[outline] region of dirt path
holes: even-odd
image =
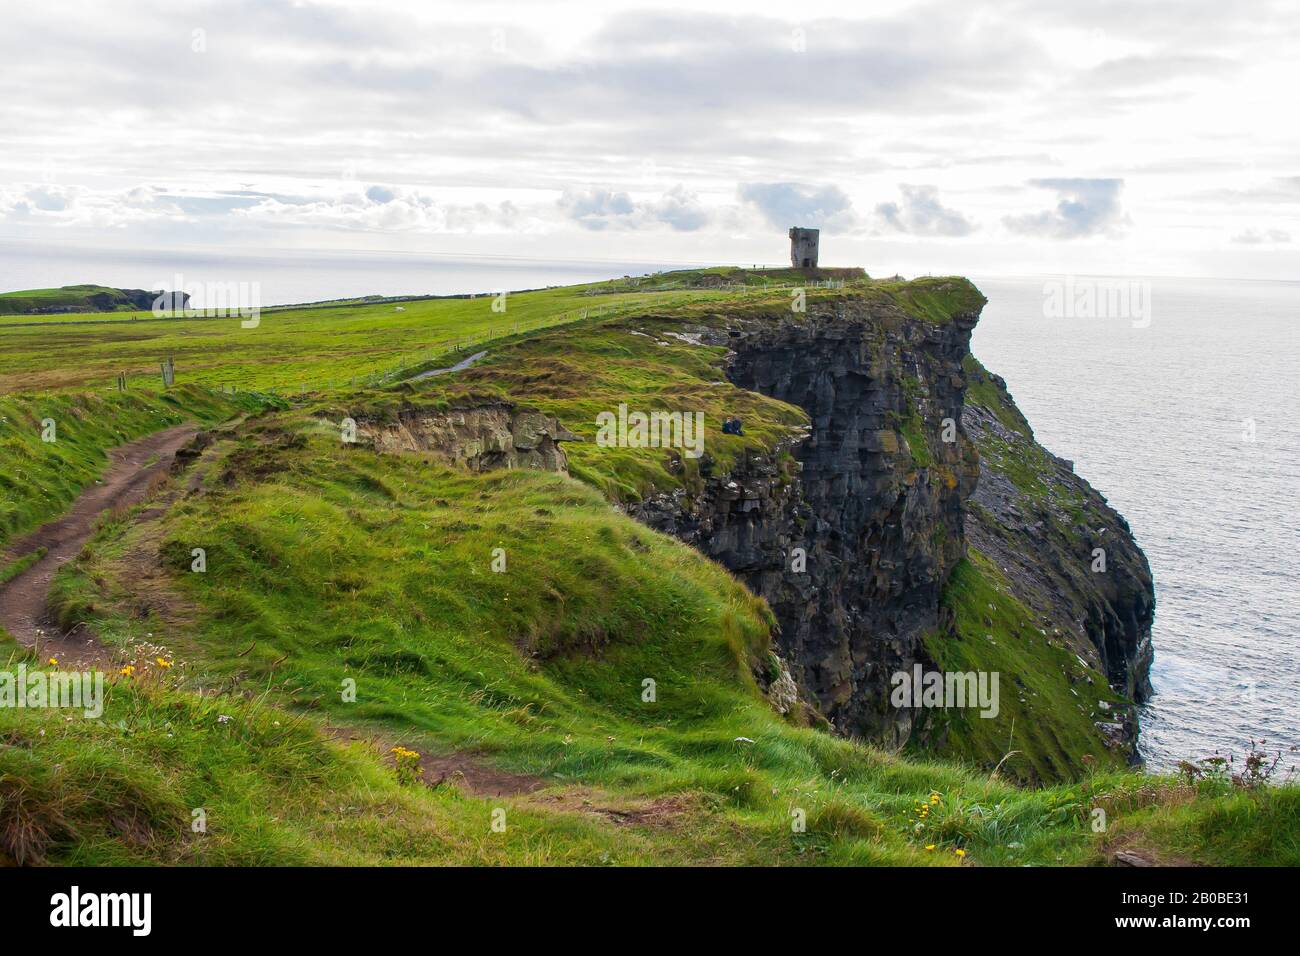
[[[93,534],[96,520],[106,510],[129,507],[145,499],[154,477],[166,472],[177,450],[198,433],[198,425],[189,424],[169,428],[109,451],[110,466],[100,482],[86,489],[65,514],[14,543],[4,554],[7,562],[45,547],[45,555],[9,582],[0,585],[0,624],[24,646],[37,647],[42,657],[55,656],[65,668],[81,663],[104,666],[111,661],[106,650],[92,638],[74,633],[62,636],[47,617],[47,596],[54,574],[64,563],[76,556]]]
[[[408,380],[413,382],[463,370],[474,364],[487,355],[487,349],[476,353],[449,367],[429,370],[413,376]]]
[[[531,794],[550,785],[542,778],[508,771],[493,767],[482,756],[466,751],[461,751],[443,755],[421,753],[420,764],[421,777],[426,786],[437,787],[445,783],[453,783],[473,796],[505,797]],[[346,741],[365,741],[381,753],[388,764],[394,763],[391,751],[394,741],[381,734],[337,725],[328,725],[322,728],[323,732],[337,740]]]

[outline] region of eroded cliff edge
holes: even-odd
[[[1088,762],[1115,763],[1133,760],[1137,730],[1130,704],[1146,695],[1154,599],[1149,568],[1126,523],[1069,465],[1041,448],[1001,382],[973,361],[968,344],[985,300],[967,281],[954,278],[926,286],[925,298],[846,296],[809,303],[807,313],[725,314],[685,330],[703,344],[727,345],[726,376],[737,386],[793,404],[808,413],[810,428],[765,455],[751,455],[723,474],[703,469],[703,491],[653,496],[628,509],[641,521],[690,543],[731,570],[769,602],[780,624],[778,647],[801,692],[838,730],[896,746],[931,749],[990,765],[1016,750],[1004,769],[1028,780],[1074,776]],[[981,719],[974,711],[907,709],[890,705],[890,677],[917,664],[926,669],[998,671],[1001,675],[999,716]],[[1098,548],[1105,550],[1104,570],[1095,562]]]

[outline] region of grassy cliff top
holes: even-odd
[[[599,316],[690,315],[737,311],[789,315],[793,288],[804,288],[808,305],[846,295],[926,321],[945,322],[958,314],[977,312],[984,299],[967,279],[926,277],[907,282],[869,279],[859,270],[777,270],[760,274],[731,269],[667,273],[625,280],[512,293],[501,299],[493,295],[377,302],[359,301],[264,310],[254,324],[244,317],[160,317],[138,312],[7,316],[0,322],[0,393],[108,384],[124,371],[137,388],[155,387],[160,362],[173,357],[178,382],[251,391],[275,389],[285,392],[340,390],[396,377],[412,366],[438,362],[454,350]],[[848,276],[819,278],[824,272],[845,272]]]

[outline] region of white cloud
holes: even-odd
[[[588,230],[599,231],[612,226],[625,229],[637,229],[661,225],[666,225],[677,231],[692,231],[702,228],[708,221],[709,215],[696,196],[679,184],[665,192],[659,200],[636,202],[628,193],[599,188],[587,189],[566,189],[556,203],[566,217]]]
[[[903,198],[902,203],[886,202],[878,204],[875,211],[884,226],[895,231],[921,236],[938,237],[956,237],[968,235],[977,227],[962,214],[945,206],[939,201],[937,188],[933,186],[900,184],[899,188]]]
[[[1004,217],[1004,224],[1013,232],[1028,236],[1058,239],[1072,239],[1100,235],[1113,235],[1130,221],[1119,203],[1124,181],[1120,179],[1051,178],[1032,180],[1030,186],[1055,191],[1059,200],[1053,209],[1036,213]]]
[[[775,0],[710,0],[672,11],[656,0],[532,4],[503,0],[459,7],[405,0],[204,0],[183,6],[158,0],[67,0],[59,5],[12,5],[0,36],[0,239],[27,240],[112,229],[117,244],[303,247],[352,235],[357,249],[427,235],[432,250],[455,248],[437,237],[479,234],[517,254],[547,254],[537,236],[561,236],[570,254],[609,256],[610,236],[638,255],[740,261],[776,258],[790,224],[821,226],[824,256],[849,265],[853,255],[902,249],[946,270],[961,270],[973,258],[1038,254],[1042,238],[1092,238],[1060,247],[1073,269],[1119,260],[1142,272],[1144,259],[1179,260],[1190,270],[1235,234],[1241,257],[1272,265],[1267,229],[1252,243],[1252,222],[1292,236],[1300,229],[1300,125],[1277,120],[1292,113],[1291,90],[1300,85],[1300,21],[1278,4],[1226,9],[1218,0],[962,3],[957,0],[888,0],[854,9],[832,0],[809,0],[796,9]],[[981,229],[979,244],[945,241],[999,221],[1006,229]],[[204,29],[204,52],[194,52],[194,30]]]
[[[743,183],[737,192],[742,201],[753,205],[770,225],[780,230],[793,226],[804,226],[828,229],[852,227],[857,222],[851,198],[836,185],[813,185],[791,182]]]
[[[1280,244],[1289,244],[1292,240],[1291,233],[1277,229],[1248,229],[1232,237],[1232,242],[1245,245]]]

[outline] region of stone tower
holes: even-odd
[[[789,231],[789,237],[791,241],[791,263],[794,268],[812,269],[817,267],[818,261],[819,230],[799,227],[792,227]]]

